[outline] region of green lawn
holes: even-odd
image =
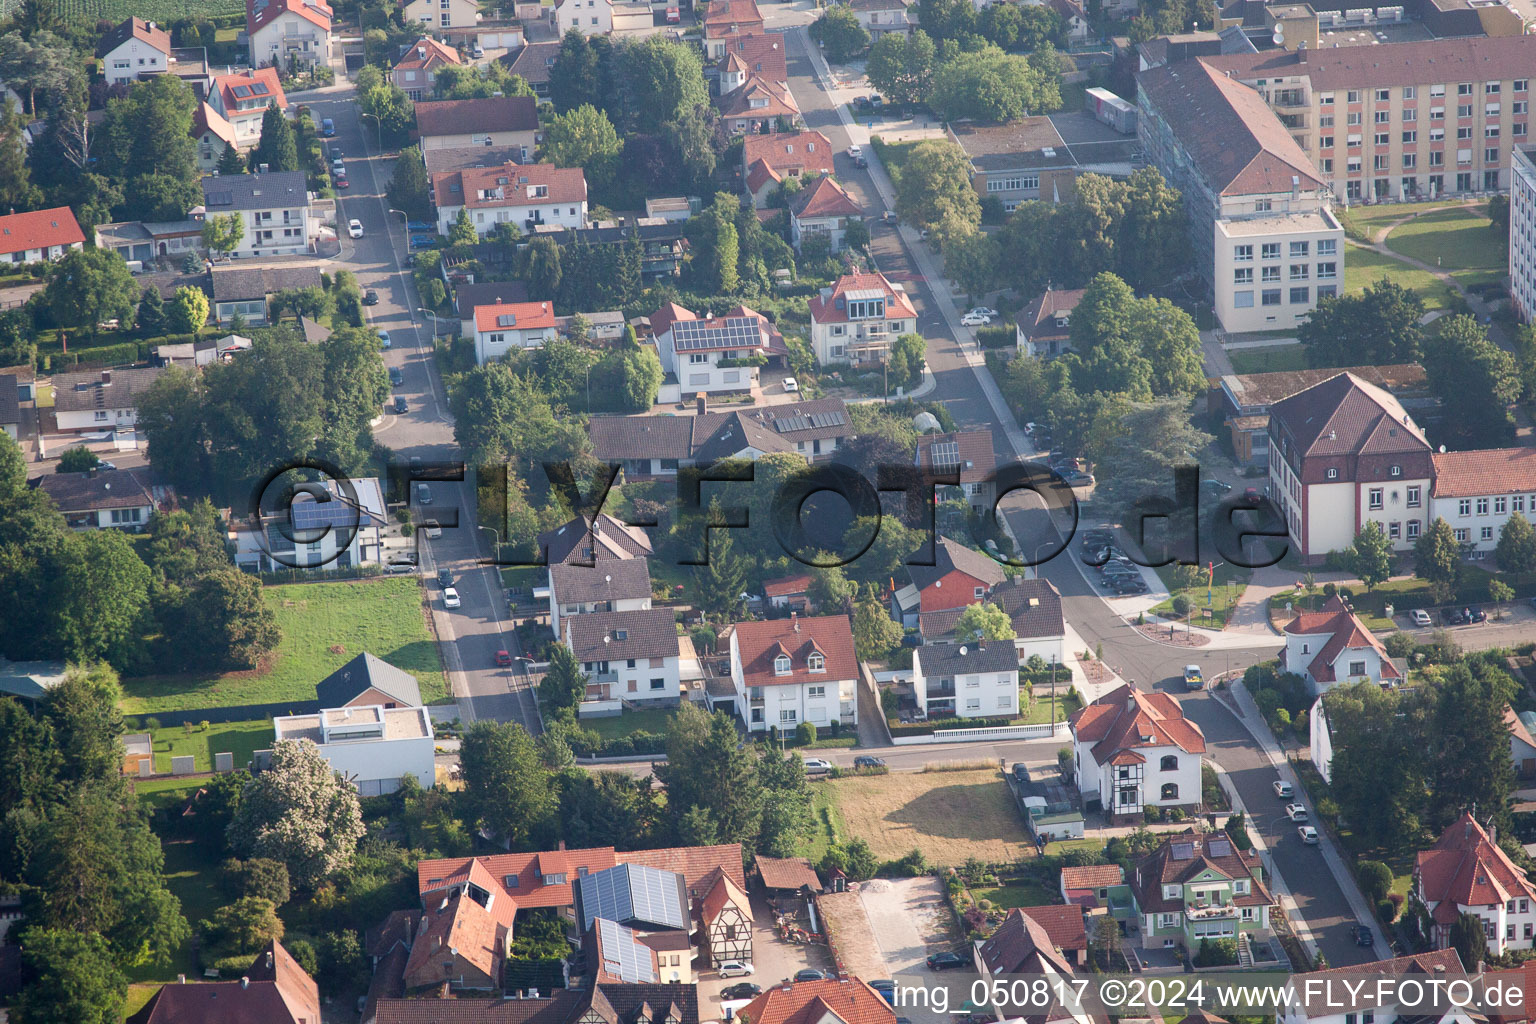
[[[195,725],[190,733],[181,727],[165,728],[153,731],[155,771],[170,772],[172,757],[193,755],[197,772],[213,771],[213,754],[230,751],[236,770],[245,767],[253,751],[271,748],[274,733],[271,720],[211,724],[205,732]]]
[[[1489,229],[1490,221],[1484,214],[1485,207],[1445,209],[1422,215],[1393,230],[1384,243],[1392,250],[1430,265],[1437,265],[1451,272],[1456,280],[1466,288],[1494,283],[1504,275],[1507,265],[1507,242]]]
[[[1028,907],[1053,905],[1061,902],[1059,892],[1051,890],[1042,885],[1031,882],[1023,882],[1015,884],[1005,884],[994,887],[982,887],[970,889],[972,893],[978,900],[989,900],[995,907],[1004,908]]]
[[[1367,233],[1373,233],[1393,222],[1412,215],[1415,211],[1423,209],[1423,205],[1415,203],[1389,203],[1366,206],[1355,206],[1346,211],[1341,211],[1341,217]]]
[[[1386,255],[1346,243],[1344,292],[1351,294],[1361,292],[1367,285],[1375,283],[1385,277],[1399,285],[1417,291],[1423,299],[1426,310],[1451,308],[1452,290],[1431,274]]]
[[[880,161],[894,181],[912,151],[920,143],[916,142],[907,142],[887,143],[874,136],[872,140],[872,145]]]
[[[1235,372],[1239,374],[1248,374],[1306,369],[1310,366],[1305,345],[1291,344],[1268,347],[1229,350],[1228,354]]]
[[[417,676],[425,702],[438,703],[448,700],[448,688],[437,651],[428,630],[420,583],[414,577],[338,582],[308,583],[265,587],[264,596],[283,634],[279,647],[264,665],[253,671],[211,676],[197,674],[146,677],[124,680],[123,712],[137,716],[182,709],[314,700],[314,686],[332,671],[365,650]]]
[[[820,861],[834,840],[851,838],[837,806],[835,788],[826,781],[814,782],[810,788],[814,823],[813,836],[801,843],[800,855],[808,857],[814,864]]]
[[[1247,571],[1224,564],[1216,567],[1214,574],[1214,585],[1209,587],[1205,584],[1183,591],[1190,603],[1192,620],[1194,624],[1222,630],[1231,611],[1240,601],[1247,584]],[[1163,566],[1155,570],[1170,592],[1170,598],[1151,608],[1152,614],[1171,617],[1173,596],[1180,592],[1174,589],[1172,566]],[[1203,612],[1209,606],[1212,617],[1205,618]],[[1206,604],[1208,592],[1210,596],[1210,605]]]
[[[168,889],[180,901],[182,913],[195,934],[198,923],[228,901],[218,885],[217,859],[209,854],[206,848],[190,840],[162,841],[164,856],[163,875]],[[165,967],[144,966],[127,970],[131,982],[174,982],[178,974],[185,974],[189,980],[201,979],[202,974],[196,963],[196,956],[190,938],[179,947],[170,964]]]
[[[1020,720],[1022,724],[1051,724],[1054,709],[1054,722],[1061,723],[1082,705],[1075,693],[1068,690],[1070,680],[1060,679],[1057,685],[1057,697],[1053,700],[1050,695],[1050,687],[1048,683],[1038,684],[1034,687],[1034,698]],[[1021,691],[1021,701],[1024,696]]]
[[[646,709],[642,710],[627,710],[618,716],[583,719],[580,723],[582,728],[597,733],[606,741],[636,732],[662,733],[667,731],[675,715],[675,709]]]

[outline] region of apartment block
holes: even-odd
[[[1526,323],[1536,321],[1536,147],[1517,147],[1511,150],[1509,263],[1510,291],[1516,311]]]
[[[1315,50],[1273,51],[1201,59],[1219,74],[1256,88],[1300,148],[1315,161],[1322,178],[1340,201],[1391,200],[1498,191],[1510,188],[1510,151],[1528,141],[1530,81],[1536,71],[1536,35],[1497,37],[1464,37]]]

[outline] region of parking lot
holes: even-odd
[[[712,969],[705,969],[703,960],[699,961],[698,982],[701,1018],[712,1021],[723,1018],[719,995],[722,990],[740,981],[750,981],[766,987],[791,979],[797,971],[810,967],[829,971],[832,965],[831,954],[824,943],[798,943],[780,939],[775,931],[774,916],[761,893],[753,891],[750,896],[754,919],[753,950],[754,974],[747,978],[722,978]]]

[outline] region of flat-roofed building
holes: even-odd
[[[334,769],[355,786],[362,796],[375,796],[396,791],[404,775],[413,775],[425,789],[435,784],[434,735],[429,713],[425,707],[386,707],[374,705],[324,709],[314,714],[273,718],[275,741],[298,740],[313,742]]]

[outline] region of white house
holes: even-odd
[[[1334,753],[1332,733],[1326,714],[1325,702],[1321,697],[1313,702],[1309,716],[1309,748],[1311,760],[1324,782],[1331,784],[1331,763]]]
[[[449,234],[460,210],[467,208],[478,236],[483,237],[492,231],[498,222],[510,222],[524,233],[532,233],[540,224],[568,228],[584,228],[587,222],[587,187],[582,168],[558,168],[551,164],[508,164],[498,167],[461,169],[432,175],[433,194],[438,214],[438,231],[444,235]]]
[[[821,729],[838,722],[844,729],[856,729],[858,665],[847,615],[808,617],[793,615],[788,619],[741,622],[731,627],[729,643],[731,675],[737,709],[750,732],[765,732],[771,727],[790,731],[806,721]]]
[[[230,255],[234,257],[254,257],[304,254],[309,252],[311,235],[318,234],[318,222],[312,221],[305,175],[301,170],[206,177],[202,180],[206,217],[237,214],[245,227],[236,249]]]
[[[1295,616],[1284,628],[1286,644],[1280,655],[1280,662],[1286,670],[1301,676],[1315,695],[1335,686],[1367,680],[1387,685],[1396,685],[1402,682],[1402,673],[1392,661],[1379,640],[1345,604],[1336,594],[1317,612],[1303,612]]]
[[[477,306],[474,311],[476,360],[479,365],[502,358],[510,351],[539,347],[555,339],[557,332],[556,318],[551,302],[527,302],[523,303],[501,303]]]
[[[1536,450],[1515,448],[1433,453],[1434,479],[1431,491],[1430,517],[1443,519],[1451,526],[1457,541],[1470,549],[1473,558],[1483,557],[1494,549],[1504,525],[1513,515],[1522,514],[1528,521],[1536,522],[1536,456]]]
[[[143,528],[157,509],[168,510],[174,506],[174,494],[165,486],[152,483],[147,471],[124,470],[119,472],[105,471],[55,473],[41,477],[37,482],[38,489],[52,498],[70,527],[77,530],[118,528],[136,531]]]
[[[921,647],[914,651],[912,666],[914,693],[918,707],[929,717],[953,715],[963,718],[1016,717],[1019,712],[1018,663],[1012,643],[1007,641],[973,641],[968,643],[943,644]]]
[[[208,101],[201,101],[195,113],[191,134],[197,145],[197,161],[199,171],[206,175],[215,172],[227,145],[237,150],[241,149],[242,141],[233,124]],[[259,130],[259,118],[256,123]]]
[[[1468,810],[1446,829],[1434,846],[1417,854],[1414,876],[1415,891],[1433,921],[1433,941],[1439,949],[1449,946],[1451,928],[1463,912],[1482,919],[1490,955],[1501,955],[1510,950],[1536,949],[1536,887]]]
[[[172,50],[170,35],[162,26],[131,16],[103,37],[96,51],[104,77],[109,86],[136,82],[142,75],[163,73],[169,69]]]
[[[917,26],[917,14],[905,0],[851,0],[850,6],[859,22],[871,36],[872,40],[878,40],[882,35],[894,32],[909,35]]]
[[[1510,733],[1511,759],[1517,778],[1524,780],[1536,776],[1536,737],[1532,731],[1536,724],[1536,712],[1515,712],[1511,706],[1506,704],[1504,710],[1504,719]]]
[[[896,338],[917,329],[916,311],[904,289],[878,272],[855,271],[838,278],[831,287],[823,289],[809,300],[812,349],[819,364],[879,364]]]
[[[54,382],[55,408],[58,431],[66,433],[131,429],[137,421],[137,399],[164,371],[157,367],[131,367],[57,375]]]
[[[1164,692],[1142,692],[1127,684],[1069,716],[1078,786],[1086,802],[1097,799],[1111,820],[1140,821],[1147,807],[1197,808],[1202,802],[1201,756],[1205,750],[1205,740],[1199,726],[1185,718],[1178,699]]]
[[[273,721],[275,741],[307,741],[315,744],[334,770],[354,785],[362,796],[376,796],[396,792],[403,777],[410,774],[426,789],[435,784],[434,735],[429,712],[425,707],[385,707],[378,705],[323,709],[315,714],[275,717]]]
[[[422,152],[443,149],[462,149],[468,147],[505,148],[515,151],[517,163],[526,164],[531,160],[540,138],[536,99],[525,96],[511,97],[497,96],[471,99],[422,101],[414,106]]]
[[[270,67],[259,67],[236,73],[215,77],[208,99],[233,128],[240,148],[247,149],[259,142],[262,122],[269,105],[274,104],[281,110],[286,108],[286,98],[275,69]]]
[[[391,80],[415,103],[432,94],[437,70],[448,66],[458,66],[463,63],[455,49],[427,36],[422,36],[405,53],[392,69]]]
[[[958,476],[960,489],[975,512],[979,513],[992,504],[996,463],[993,438],[989,430],[951,432],[920,435],[916,446],[915,466],[936,473],[952,473]]]
[[[614,24],[612,0],[557,0],[554,9],[554,20],[558,35],[562,38],[572,27],[587,36],[607,35],[613,32]]]
[[[673,612],[670,608],[625,610],[569,615],[563,619],[564,640],[589,678],[585,700],[579,710],[582,715],[617,715],[626,704],[674,704],[680,699],[680,646]]]
[[[791,242],[798,252],[808,239],[825,238],[832,254],[845,248],[844,235],[850,223],[863,220],[863,207],[841,186],[831,176],[824,176],[794,197],[790,205]]]
[[[291,508],[231,522],[230,539],[235,545],[234,564],[247,571],[265,573],[300,568],[322,571],[382,562],[384,532],[388,522],[382,490],[377,477],[352,478],[353,494],[348,494],[334,481],[326,482],[327,499],[322,501],[309,494],[295,494]]]
[[[590,567],[572,563],[553,563],[548,568],[550,627],[557,639],[562,635],[562,623],[567,617],[602,612],[624,612],[651,609],[652,591],[647,558],[642,557],[601,560]]]
[[[252,67],[259,67],[296,62],[305,66],[328,64],[331,55],[332,9],[320,0],[246,0],[248,46]]]
[[[670,301],[651,316],[651,324],[663,370],[678,380],[683,398],[700,394],[748,391],[758,378],[758,361],[772,353],[786,352],[782,337],[767,318],[747,307],[739,306],[713,317],[702,317]]]
[[[1372,998],[1376,987],[1345,994],[1342,984],[1331,987],[1336,995],[1330,999],[1293,1000],[1276,1015],[1276,1024],[1354,1024],[1368,1020],[1386,1022],[1421,1020],[1428,1024],[1467,1024],[1478,1018],[1463,1009],[1447,1011],[1442,1015],[1437,1011],[1425,1012],[1423,1004],[1408,1007]],[[1420,979],[1433,978],[1437,975],[1457,977],[1464,973],[1456,951],[1449,948],[1369,963],[1371,977],[1387,979],[1406,976]],[[1310,973],[1293,975],[1288,982],[1294,992],[1318,991],[1320,986],[1350,971],[1360,971],[1359,967],[1341,966]]]
[[[0,263],[30,263],[61,259],[69,250],[83,248],[84,235],[70,208],[66,206],[24,213],[12,213],[0,217]]]
[[[414,22],[419,22],[434,30],[473,28],[479,20],[479,5],[473,0],[409,0],[403,6],[403,20],[408,25]]]

